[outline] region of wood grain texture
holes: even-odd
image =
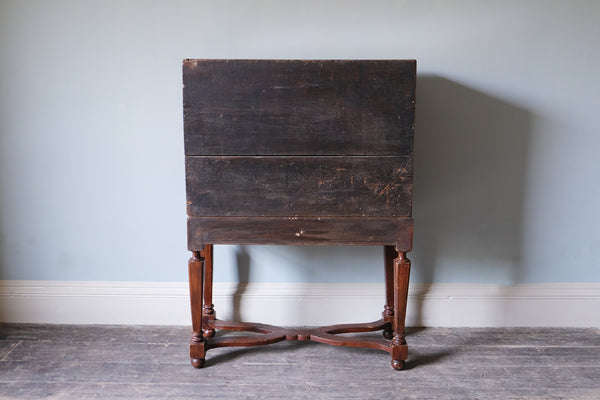
[[[185,147],[186,155],[336,155],[341,153],[347,155],[411,155],[414,129],[416,61],[412,60],[365,60],[323,61],[271,60],[185,60],[183,64]]]
[[[412,208],[412,158],[404,157],[186,157],[187,213],[191,216],[305,216],[389,217],[410,216]]]
[[[299,218],[292,217],[250,218],[191,217],[188,220],[188,246],[190,251],[201,248],[207,243],[216,244],[264,244],[331,245],[341,244],[352,245],[392,245],[409,252],[412,247],[413,222],[411,218]]]

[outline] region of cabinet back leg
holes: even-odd
[[[204,336],[209,338],[215,336],[215,331],[210,324],[216,317],[212,296],[213,296],[213,244],[206,244],[201,252],[201,256],[204,260],[204,280],[203,282],[204,300],[202,326]]]
[[[397,256],[397,253],[394,246],[384,246],[384,263],[385,279],[386,301],[383,313],[383,320],[390,324],[383,331],[383,336],[387,339],[392,339],[394,328],[394,261]]]

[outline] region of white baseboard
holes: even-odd
[[[410,288],[407,326],[484,327],[536,326],[569,327],[600,327],[600,283],[580,284],[563,283],[559,284],[528,284],[509,286],[482,284],[412,284]],[[188,283],[20,281],[0,281],[0,321],[18,323],[115,324],[190,325]],[[379,319],[384,303],[384,285],[379,284],[254,283],[242,285],[226,283],[214,283],[214,304],[219,318],[228,319],[234,317],[234,311],[243,320],[287,326],[318,325],[352,322],[364,322]]]

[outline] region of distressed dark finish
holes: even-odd
[[[186,167],[188,216],[301,216],[394,217],[411,215],[412,195],[412,159],[407,157],[310,157],[186,157]]]
[[[412,61],[300,61],[278,60],[185,60],[183,65],[185,144],[186,155],[381,155],[404,156],[412,155],[415,104],[414,99],[416,63]]]
[[[233,244],[256,244],[339,245],[343,244],[354,245],[367,245],[371,244],[388,245],[393,249],[396,245],[409,251],[412,245],[412,228],[413,222],[411,218],[309,218],[287,217],[255,218],[242,217],[238,218],[204,217],[189,217],[188,222],[188,249],[202,248],[206,243]],[[370,233],[366,237],[365,232]]]
[[[394,370],[402,369],[408,354],[404,328],[410,264],[406,254],[412,247],[412,152],[415,104],[415,61],[353,61],[185,60],[183,64],[188,246],[193,255],[189,263],[189,270],[193,329],[190,356],[195,367],[203,367],[207,350],[220,347],[265,345],[285,340],[310,340],[339,346],[375,348],[390,353]],[[217,319],[212,302],[213,244],[297,244],[380,245],[385,246],[386,302],[382,319],[371,323],[296,330],[256,324],[230,323]],[[343,334],[383,330],[383,338],[351,338]],[[248,331],[254,335],[211,338],[217,330]]]

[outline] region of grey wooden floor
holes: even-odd
[[[410,352],[407,370],[398,372],[391,369],[388,354],[377,350],[334,347],[310,342],[284,342],[266,347],[239,349],[216,349],[208,351],[206,368],[197,371],[190,366],[187,346],[190,328],[184,327],[24,325],[0,324],[0,399],[89,399],[93,398],[168,399],[197,397],[207,399],[409,399],[426,398],[455,399],[600,399],[600,329],[413,329],[408,332]]]

